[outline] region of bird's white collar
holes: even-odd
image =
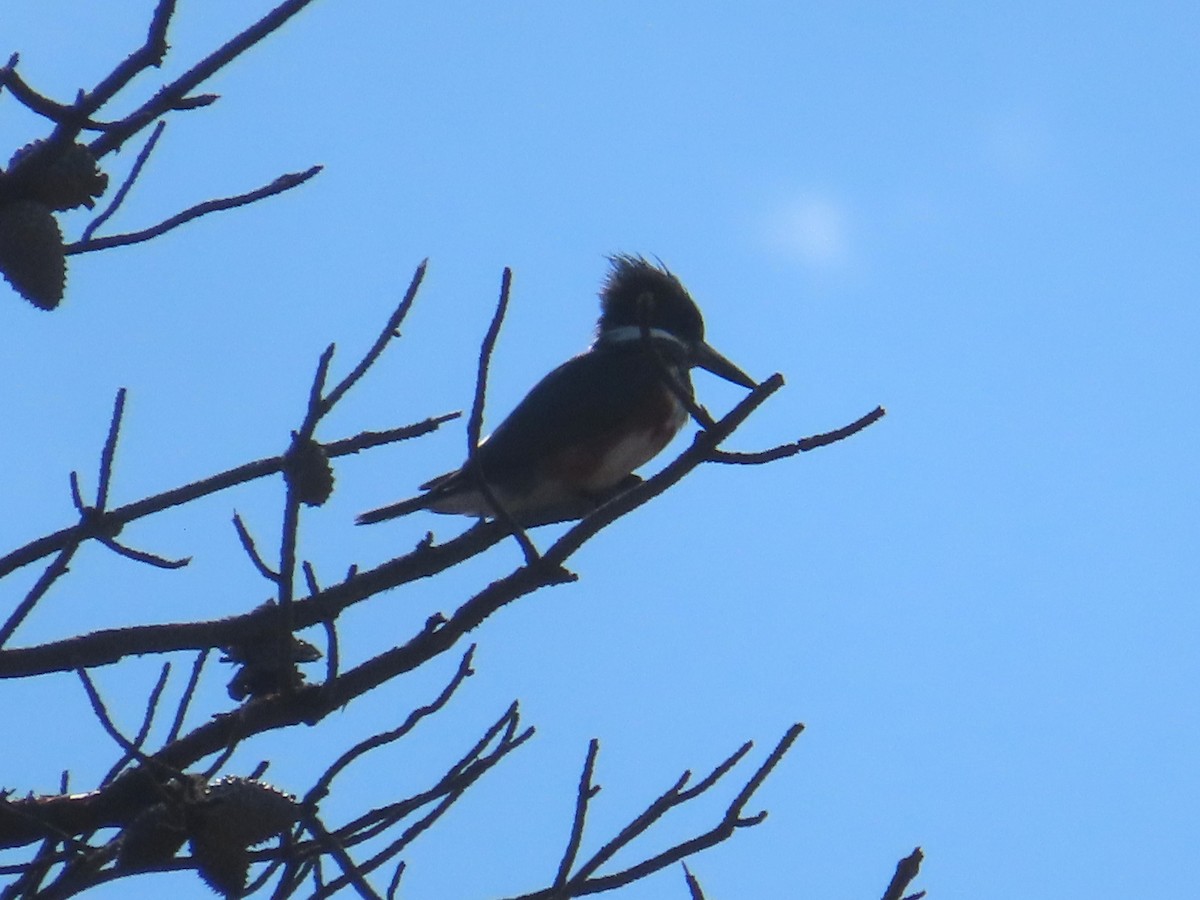
[[[625,343],[643,340],[643,330],[640,326],[628,325],[605,330],[598,337],[597,344],[610,344]],[[675,335],[663,329],[652,327],[647,329],[649,338],[667,341],[687,351],[688,347],[686,343]]]

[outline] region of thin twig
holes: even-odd
[[[902,859],[897,863],[895,872],[881,900],[901,900],[906,889],[917,876],[924,857],[922,849],[918,846],[906,857]],[[917,900],[925,896],[926,891],[921,891],[904,898],[904,900]]]
[[[389,883],[386,895],[387,900],[395,900],[401,879],[406,868],[406,862],[400,861],[395,868],[394,873]]]
[[[127,523],[260,478],[272,476],[282,471],[288,461],[281,455],[254,461],[106,512],[92,520],[81,522],[35,540],[0,557],[0,578],[43,557],[98,534],[115,534]],[[439,426],[460,416],[460,412],[451,412],[410,425],[379,432],[366,432],[323,445],[327,455],[334,458],[403,440],[419,437],[436,430]],[[80,496],[78,506],[84,507]]]
[[[64,254],[70,255],[101,250],[143,242],[160,236],[183,224],[201,216],[246,205],[267,197],[279,194],[299,186],[320,172],[324,166],[316,165],[302,172],[291,173],[280,176],[267,185],[239,195],[205,201],[188,208],[151,227],[134,232],[78,241],[64,246]]]
[[[398,330],[406,317],[413,304],[428,267],[427,257],[418,265],[402,299],[388,320],[379,336],[360,361],[346,377],[330,391],[321,403],[322,414],[327,413],[361,378],[380,356],[390,341],[398,336]]]
[[[177,708],[175,717],[164,741],[164,746],[171,744],[179,735],[189,707],[195,693],[204,666],[210,652],[210,648],[206,648],[198,653],[192,667],[189,679]]]
[[[102,727],[123,750],[144,765],[150,768],[165,772],[174,777],[183,777],[179,771],[157,759],[146,754],[130,740],[123,735],[113,722],[101,697],[86,670],[81,667],[75,670],[83,685],[93,710]]]
[[[102,511],[106,508],[111,480],[113,463],[124,407],[127,390],[123,387],[118,390],[115,401],[108,434],[101,454],[96,503],[95,508]]]
[[[340,652],[335,616],[324,619],[321,623],[326,634],[327,647],[325,655],[327,661],[324,685],[333,685],[339,672]],[[302,568],[310,597],[320,593],[320,588],[313,565],[307,560],[302,563]]]
[[[754,741],[748,741],[733,751],[725,761],[708,773],[708,777],[700,780],[685,791],[678,792],[681,800],[690,800],[698,794],[702,794],[723,778],[728,771],[738,764],[747,753],[754,749]]]
[[[747,817],[742,814],[744,806],[787,752],[804,728],[798,724],[791,727],[727,808],[720,822],[707,831],[618,872],[602,876],[593,876],[597,868],[643,833],[668,810],[696,797],[696,790],[683,791],[683,786],[690,776],[687,772],[603,847],[569,879],[566,885],[555,885],[545,889],[521,895],[513,900],[556,900],[612,890],[629,884],[728,839],[736,829],[756,825],[765,819],[766,811]],[[715,782],[714,776],[727,770],[728,759],[701,783],[710,786]],[[744,750],[739,750],[731,758],[740,758]]]
[[[755,465],[768,463],[831,444],[845,439],[863,430],[885,416],[887,411],[882,406],[878,407],[846,426],[824,433],[804,438],[798,441],[755,453],[732,452],[716,450],[710,455],[709,461],[726,464]]]
[[[590,879],[588,886],[589,892],[599,892],[639,880],[698,851],[714,845],[729,838],[737,828],[751,826],[761,823],[766,817],[765,810],[748,818],[741,815],[744,806],[787,752],[803,730],[803,725],[797,724],[790,728],[768,757],[730,804],[721,822],[711,830],[688,841],[683,842],[653,857],[619,872],[603,877]]]
[[[701,428],[707,429],[713,426],[714,420],[705,408],[697,403],[692,392],[679,382],[662,356],[652,337],[650,327],[650,308],[654,295],[650,292],[645,292],[639,296],[637,305],[638,309],[641,348],[654,365],[658,373],[661,382],[665,384],[680,404]]]
[[[84,516],[89,512],[89,508],[83,499],[78,475],[77,471],[73,470],[69,473],[69,484],[72,503],[78,513]]]
[[[7,86],[16,100],[32,112],[58,124],[70,120],[76,121],[80,128],[98,131],[105,131],[111,124],[85,119],[77,122],[75,108],[71,105],[63,104],[53,100],[38,92],[26,83],[16,71],[10,58],[10,64],[0,69],[0,91]]]
[[[100,226],[115,214],[139,176],[150,155],[153,151],[166,126],[166,120],[159,120],[147,141],[139,152],[129,172],[109,203],[83,230],[81,240],[85,242],[91,239]]]
[[[183,568],[190,564],[192,557],[170,558],[129,547],[109,537],[98,536],[96,540],[120,556],[158,568],[172,570]]]
[[[317,803],[328,794],[333,779],[354,761],[369,752],[397,740],[411,732],[420,721],[444,708],[466,678],[473,673],[471,666],[475,649],[473,644],[463,656],[454,675],[440,693],[431,703],[413,710],[401,725],[394,729],[380,733],[360,742],[342,754],[325,771],[306,795],[303,801],[305,805]]]
[[[278,584],[280,576],[269,567],[258,551],[255,543],[239,513],[235,511],[232,521],[241,544],[254,566],[263,577],[274,584]]]
[[[0,69],[0,92],[6,86],[16,100],[32,112],[58,124],[70,121],[85,130],[104,131],[111,127],[111,123],[99,122],[87,117],[80,119],[75,106],[61,103],[43,95],[27,84],[17,72],[15,68],[18,57],[16,53],[10,59],[9,64]]]
[[[165,112],[172,110],[198,86],[230,62],[284,24],[292,17],[309,5],[314,0],[286,0],[214,51],[176,79],[162,88],[139,108],[114,125],[90,144],[90,149],[97,158],[119,148],[127,139],[158,118]],[[173,0],[162,0],[155,14],[155,22],[151,28],[151,38],[157,37],[155,27],[164,8],[174,6]],[[90,95],[95,98],[100,87]],[[165,37],[165,22],[161,29]]]
[[[467,429],[468,458],[467,463],[472,479],[496,518],[503,523],[521,547],[527,564],[533,564],[539,557],[538,551],[522,527],[518,525],[501,502],[487,480],[478,456],[490,362],[508,306],[512,276],[511,268],[506,267],[503,272],[500,294],[496,309],[480,349],[475,391]]]
[[[409,826],[398,838],[370,859],[359,864],[359,871],[368,873],[395,857],[418,836],[434,824],[478,779],[533,736],[535,730],[531,727],[516,734],[516,716],[508,713],[489,732],[494,738],[497,727],[504,731],[498,745],[487,755],[474,759],[469,765],[452,767],[437,787],[413,799],[414,805],[406,805],[402,815],[397,815],[383,824],[389,826],[407,814],[439,797],[440,801],[429,813]],[[331,882],[325,889],[314,894],[314,898],[329,896],[345,885],[341,879]],[[380,832],[376,830],[369,834],[358,834],[355,840],[360,841]],[[339,833],[350,831],[352,826],[345,826]],[[388,808],[394,810],[396,805]]]
[[[691,774],[690,770],[684,772],[675,783],[651,802],[644,811],[632,820],[611,839],[592,855],[578,870],[571,880],[573,884],[585,882],[605,863],[636,838],[644,833],[668,812],[683,801],[681,793]]]
[[[364,874],[350,856],[347,850],[336,837],[328,831],[314,812],[307,808],[302,808],[303,821],[305,826],[324,849],[327,854],[337,862],[350,886],[365,900],[384,900],[367,882]]]
[[[448,767],[446,772],[433,786],[410,797],[381,806],[358,817],[340,828],[338,833],[348,845],[357,844],[375,837],[416,810],[451,792],[464,788],[478,776],[480,767],[489,767],[496,758],[508,752],[505,748],[514,741],[515,730],[520,721],[518,702],[514,701],[510,706],[460,758]],[[497,746],[489,752],[485,752],[492,741],[497,741]]]
[[[0,628],[0,649],[11,638],[13,634],[44,596],[52,585],[69,570],[69,563],[80,545],[77,541],[67,545],[47,567],[29,591]]]
[[[236,731],[230,736],[227,745],[222,748],[214,761],[204,771],[203,775],[206,780],[211,780],[225,765],[236,751],[242,740],[242,734]]]
[[[600,786],[591,784],[600,743],[594,737],[590,742],[578,788],[573,822],[569,840],[554,881],[554,889],[562,889],[567,883],[571,870],[574,866],[581,845],[589,802],[600,792]]]
[[[93,113],[99,109],[143,71],[148,68],[160,65],[168,50],[167,31],[175,9],[175,0],[160,0],[152,16],[145,42],[112,70],[92,91],[83,96],[78,104],[80,112]]]
[[[142,724],[132,742],[134,746],[140,749],[144,746],[171,670],[170,661],[164,663],[157,681],[149,697]],[[109,771],[101,781],[101,785],[111,782],[132,758],[127,752]]]
[[[705,900],[705,898],[699,882],[685,863],[681,863],[685,875],[685,879],[689,889],[691,900]]]

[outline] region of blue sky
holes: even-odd
[[[588,344],[607,252],[656,253],[681,276],[705,311],[711,343],[759,379],[780,370],[789,382],[728,445],[751,450],[840,426],[882,403],[889,417],[850,441],[763,469],[708,467],[590,543],[573,562],[581,582],[528,597],[478,629],[477,677],[421,741],[378,760],[327,809],[332,822],[378,795],[416,790],[444,746],[469,741],[515,697],[540,734],[410,853],[406,897],[488,898],[540,887],[556,868],[588,739],[601,739],[593,847],[687,768],[701,772],[753,737],[757,761],[794,720],[809,728],[757,798],[769,820],[690,864],[711,898],[878,897],[896,860],[920,843],[928,858],[917,885],[936,897],[1188,896],[1200,824],[1196,425],[1200,207],[1200,11],[1187,3],[836,4],[521,3],[318,4],[211,82],[220,103],[176,118],[113,229],[134,230],[204,198],[236,193],[319,162],[326,171],[295,193],[201,221],[150,244],[72,259],[67,300],[55,314],[39,313],[0,287],[5,367],[3,468],[5,550],[72,520],[65,474],[75,467],[90,485],[117,387],[130,389],[113,499],[125,502],[282,449],[300,418],[317,353],[335,340],[342,373],[373,337],[422,257],[431,269],[403,339],[318,436],[335,438],[469,405],[476,355],[505,265],[515,270],[512,306],[491,374],[491,424],[549,368]],[[153,573],[89,548],[16,638],[20,645],[114,624],[216,617],[254,607],[267,595],[227,523],[235,507],[270,542],[278,528],[279,485],[259,485],[138,526],[125,537],[160,553],[196,557],[187,573]],[[303,550],[326,579],[406,550],[429,528],[448,538],[461,523],[428,515],[366,530],[350,527],[355,513],[403,495],[463,457],[461,425],[338,465],[335,499],[306,517]],[[3,41],[33,85],[66,100],[141,39],[151,6],[7,0]],[[519,552],[506,545],[444,582],[386,594],[345,624],[342,653],[361,661],[513,566]],[[396,722],[440,687],[454,659],[300,735],[267,778],[298,793],[345,744]],[[180,5],[167,66],[135,84],[148,92],[269,7],[213,1]],[[105,744],[73,679],[3,686],[0,716],[52,703],[73,740]],[[67,766],[81,790],[97,775],[69,742],[57,749],[7,747],[4,786],[50,792]],[[96,676],[107,696],[130,698],[130,727],[158,666],[146,659]],[[0,139],[12,148],[42,132],[0,96]],[[629,898],[686,897],[682,876],[670,871],[624,893]],[[669,825],[653,850],[720,815],[716,802]],[[740,391],[699,373],[702,402],[723,412]],[[198,897],[206,891],[177,876],[143,886]],[[246,773],[278,743],[240,751],[230,769]],[[209,709],[224,709],[222,673],[209,676]],[[38,574],[29,570],[6,587],[7,606]],[[119,180],[134,152],[108,161]]]

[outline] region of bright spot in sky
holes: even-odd
[[[809,268],[827,270],[843,267],[850,258],[849,235],[849,214],[844,204],[828,196],[808,195],[795,199],[771,216],[768,225],[768,237],[771,244],[780,251]]]

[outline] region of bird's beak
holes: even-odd
[[[758,385],[752,378],[706,343],[700,340],[693,348],[693,364],[709,371],[724,379],[747,388],[754,389]]]

